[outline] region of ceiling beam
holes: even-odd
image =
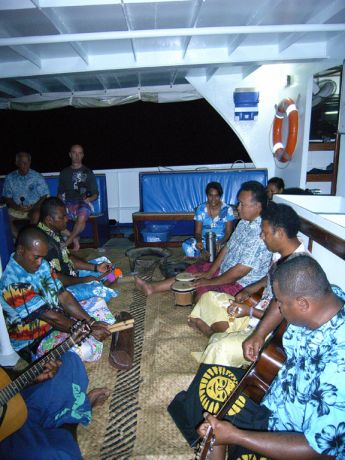
[[[46,8],[42,9],[42,2],[39,0],[30,0],[41,12],[55,28],[60,34],[70,34],[72,31],[65,24],[60,16],[58,8]],[[89,63],[89,58],[85,49],[80,43],[76,42],[71,42],[70,45],[74,50],[88,66]]]
[[[41,93],[47,93],[49,89],[40,82],[36,80],[23,78],[19,78],[15,81],[17,81],[21,84],[35,90],[36,92]]]
[[[12,84],[5,81],[0,81],[0,92],[1,92],[8,95],[8,96],[15,97],[22,97],[23,95],[23,93],[18,90],[14,88]]]
[[[82,33],[19,37],[8,37],[0,38],[0,47],[26,45],[76,42],[93,41],[116,40],[155,38],[187,36],[208,36],[247,34],[266,34],[287,33],[294,32],[298,33],[333,32],[340,32],[345,31],[345,24],[339,23],[337,24],[301,24],[267,25],[245,26],[207,27],[197,28],[186,28],[145,30],[117,31],[104,32]]]
[[[204,0],[195,0],[195,3],[191,19],[189,26],[194,28],[197,22],[198,16],[199,18],[201,8],[204,2]],[[182,48],[183,48],[182,57],[184,59],[187,52],[188,47],[192,38],[192,36],[190,36],[185,38],[184,44]]]
[[[75,90],[74,84],[73,83],[71,79],[67,77],[63,76],[55,77],[55,79],[61,84],[66,87],[69,91],[73,93]]]
[[[248,65],[250,66],[243,67],[242,74],[242,79],[244,79],[248,76],[255,72],[255,71],[262,66],[259,65]]]
[[[307,24],[325,23],[343,10],[345,9],[345,5],[344,0],[333,0],[328,4],[319,9],[319,11],[304,21]],[[282,52],[302,38],[306,34],[297,34],[293,32],[283,38],[279,43],[279,51]]]
[[[268,11],[270,12],[274,10],[283,0],[262,0],[258,3],[256,11],[254,9],[252,14],[248,19],[246,23],[247,26],[260,24],[262,22]],[[228,55],[232,54],[241,44],[247,37],[246,35],[241,35],[237,37],[230,37],[228,44]]]
[[[121,0],[121,4],[122,10],[126,24],[128,31],[130,31],[133,29],[129,16],[126,5],[125,6],[124,0]],[[130,39],[131,43],[131,47],[133,55],[134,60],[135,62],[137,61],[137,57],[134,43],[133,39]]]
[[[42,66],[41,60],[38,55],[30,50],[27,46],[20,45],[18,46],[10,46],[10,47],[14,52],[23,57],[30,62],[36,66],[36,67],[41,68]]]

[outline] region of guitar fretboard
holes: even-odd
[[[0,390],[0,405],[1,407],[6,404],[9,400],[24,388],[34,381],[38,375],[42,372],[47,362],[54,359],[57,359],[73,346],[76,344],[72,337],[70,337],[61,344],[44,356],[27,370],[18,377],[12,382]]]

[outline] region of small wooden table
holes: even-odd
[[[135,247],[177,247],[181,246],[183,240],[179,241],[157,242],[144,242],[141,236],[140,229],[140,224],[145,221],[172,221],[183,220],[190,221],[194,220],[194,213],[192,212],[163,213],[156,212],[136,212],[132,214]]]

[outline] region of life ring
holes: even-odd
[[[298,111],[294,101],[290,98],[284,98],[279,104],[275,116],[273,126],[273,154],[279,161],[284,162],[290,161],[294,153],[297,141],[298,129]],[[287,140],[285,148],[282,142],[282,134],[283,122],[287,118],[289,123]]]

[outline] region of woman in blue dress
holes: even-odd
[[[217,254],[229,238],[233,229],[233,222],[235,219],[231,206],[224,204],[221,199],[223,192],[222,185],[218,182],[209,182],[206,188],[207,201],[197,206],[194,217],[195,223],[194,238],[187,239],[182,245],[183,250],[187,257],[198,257],[206,247],[205,237],[207,232],[214,232],[216,235],[216,242]]]

